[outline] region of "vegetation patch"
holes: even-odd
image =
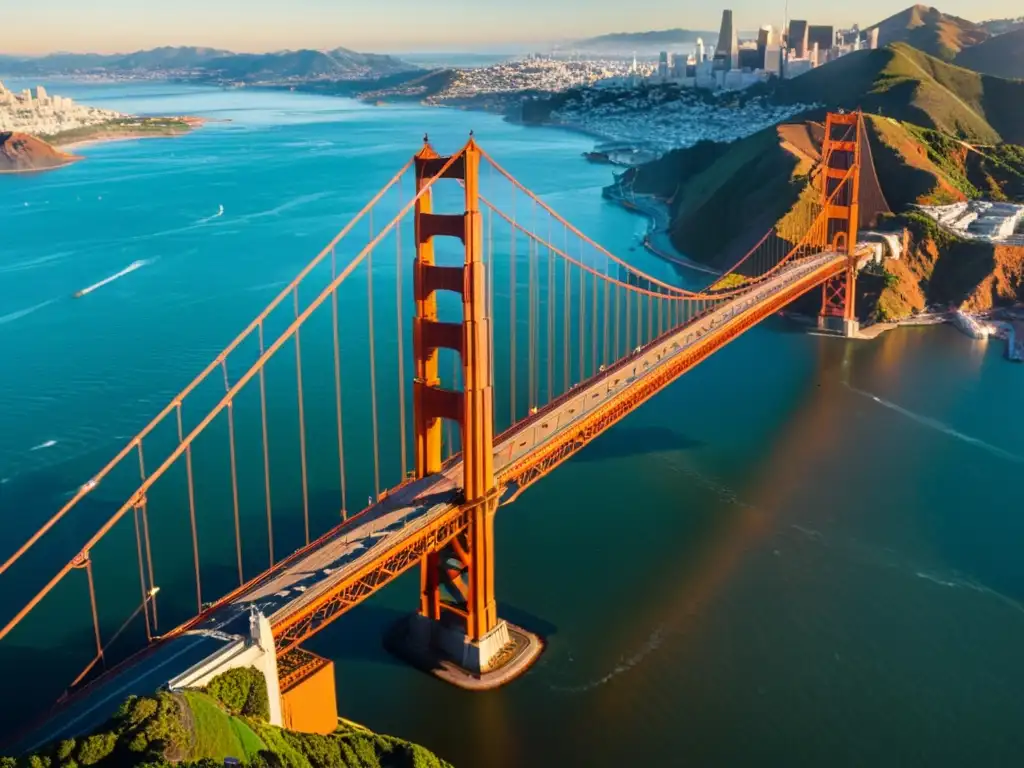
[[[180,694],[164,692],[144,697],[130,696],[106,724],[90,735],[53,742],[34,754],[16,757],[0,757],[0,768],[80,768],[88,765],[103,768],[193,768],[218,768],[228,756],[237,759],[242,766],[256,768],[451,768],[448,764],[420,746],[395,738],[344,725],[330,735],[305,734],[274,727],[258,716],[233,716],[215,697],[200,691],[185,691]],[[234,703],[243,700],[240,692],[247,690],[245,680],[234,674],[218,685],[218,692]]]
[[[121,138],[157,136],[176,136],[192,131],[192,126],[188,121],[177,118],[150,118],[126,117],[60,132],[53,134],[41,135],[40,138],[55,146],[59,145],[86,141]]]
[[[211,697],[195,691],[184,691],[182,695],[189,711],[192,737],[190,741],[189,757],[193,759],[211,758],[221,762],[227,757],[233,757],[240,760],[250,760],[267,747],[246,722],[229,714]]]
[[[269,720],[269,706],[266,682],[262,672],[253,668],[240,668],[230,670],[219,675],[210,682],[204,691],[224,706],[232,715],[241,715]]]

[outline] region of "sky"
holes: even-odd
[[[0,36],[0,54],[37,54],[56,51],[125,52],[165,45],[197,45],[255,52],[301,48],[331,48],[339,46],[372,52],[497,51],[545,45],[611,32],[679,28],[717,31],[723,5],[675,0],[387,0],[117,0],[34,0],[19,4],[14,22],[3,26],[17,34]],[[905,8],[905,0],[859,0],[855,3],[832,0],[789,0],[789,17],[844,27],[857,23],[865,27]],[[787,0],[729,0],[740,30],[753,30],[766,23],[781,25]],[[940,6],[942,11],[977,21],[1018,15],[1023,11],[1020,0],[952,0]]]

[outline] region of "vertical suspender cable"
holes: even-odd
[[[135,533],[137,553],[141,599],[142,599],[141,608],[144,613],[144,619],[147,642],[151,642],[152,636],[149,613],[147,605],[148,599],[148,591],[146,586],[140,530],[140,508],[137,503],[133,508],[133,517]]]
[[[615,305],[614,324],[614,349],[612,357],[613,362],[619,359],[621,355],[620,348],[620,328],[621,324],[620,313],[620,303],[621,291],[617,284],[614,289],[614,301]]]
[[[158,620],[156,594],[152,591],[155,586],[150,534],[148,523],[148,501],[144,496],[140,501],[144,543],[149,581],[149,586],[152,608],[152,624],[154,633],[158,631]],[[146,477],[145,462],[142,442],[140,439],[137,444],[139,465],[141,480],[144,484]]]
[[[570,264],[568,260],[563,260],[564,269],[563,282],[563,331],[562,335],[563,349],[563,392],[568,391],[571,381],[571,359],[570,355],[571,349],[570,339],[571,331],[571,312],[572,308],[570,284],[571,276]]]
[[[101,638],[95,589],[92,565],[91,552],[85,551],[85,567],[87,578],[96,647],[97,649],[97,659],[101,660],[105,663],[103,648]]]
[[[367,269],[367,286],[368,308],[370,375],[370,386],[373,436],[374,460],[374,503],[378,499],[380,492],[379,443],[375,361],[375,342],[373,310],[373,285],[372,281],[373,249],[368,252],[366,261]],[[372,242],[374,236],[372,209],[369,215],[370,238]]]
[[[535,403],[534,392],[535,370],[535,321],[536,309],[534,303],[535,284],[536,278],[535,245],[532,239],[528,242],[528,354],[529,358],[528,365],[528,407],[531,413]]]
[[[598,283],[597,274],[591,276],[592,290],[591,335],[592,342],[590,375],[596,373],[599,364],[598,361],[599,338],[598,329]]]
[[[547,296],[546,300],[548,320],[547,337],[547,349],[546,353],[547,363],[547,386],[545,403],[554,400],[553,388],[555,356],[554,330],[555,318],[554,311],[557,293],[555,286],[554,261],[554,252],[549,244],[547,254],[548,272],[547,281]],[[549,230],[551,229],[551,220],[549,216]],[[549,231],[549,243],[551,242],[551,236]]]
[[[625,351],[627,355],[633,347],[631,343],[631,323],[630,302],[632,290],[628,287],[623,289],[625,296]],[[627,273],[627,285],[630,278],[629,273]]]
[[[586,295],[586,270],[579,268],[580,281],[579,288],[579,318],[578,337],[579,369],[577,382],[581,382],[586,378],[585,367],[585,317]],[[583,264],[583,242],[581,238],[580,243],[580,263]]]
[[[193,549],[193,554],[196,582],[196,592],[198,609],[196,613],[201,613],[203,609],[201,590],[200,568],[196,517],[195,508],[194,487],[191,448],[191,444],[188,444],[185,452],[191,528]],[[179,400],[177,404],[177,420],[179,443],[184,441],[182,422],[182,406]]]
[[[342,399],[341,386],[340,363],[339,326],[337,287],[332,290],[332,316],[336,413],[341,499],[341,516],[343,521],[347,519],[346,481],[343,436]],[[335,249],[331,248],[332,282],[337,276]]]
[[[269,442],[267,418],[265,367],[261,365],[259,370],[262,430],[263,455],[265,483],[265,493],[267,520],[269,558],[270,568],[275,564],[274,553],[274,540],[273,533],[269,451]],[[260,357],[264,355],[264,328],[262,320],[258,326],[258,334]]]
[[[609,327],[610,315],[609,308],[610,304],[609,299],[609,291],[610,287],[608,282],[604,280],[604,300],[603,323],[603,345],[602,364],[607,365],[609,361],[609,352],[610,340]]]
[[[485,253],[487,261],[487,325],[490,335],[490,388],[494,392],[495,384],[495,212],[494,208],[487,208],[487,247]],[[487,175],[488,187],[494,185],[495,167],[487,162]]]
[[[509,299],[510,303],[510,392],[511,414],[510,426],[515,424],[517,420],[516,399],[516,344],[517,332],[516,309],[517,298],[516,271],[516,246],[515,203],[517,191],[513,186],[512,191],[512,214],[513,224],[510,229],[510,271],[509,275],[510,295]]]
[[[654,304],[655,300],[654,296],[649,295],[647,303],[647,327],[646,344],[653,340]]]
[[[237,569],[238,567],[239,586],[244,585],[240,524],[240,513],[238,487],[233,401],[228,401],[227,412],[229,439],[229,452],[232,488],[233,512],[235,534]],[[226,359],[222,359],[222,369],[226,391],[230,390]]]
[[[401,223],[395,227],[396,247],[396,307],[397,329],[398,383],[399,404],[401,477],[404,482],[408,471],[406,437],[407,437],[405,392],[406,386],[404,368],[404,334],[402,304],[404,298],[402,276],[404,265],[402,250]],[[399,210],[404,209],[404,196],[401,191],[401,184],[398,184]]]
[[[297,383],[300,450],[305,545],[309,545],[310,539],[309,509],[308,492],[308,474],[306,454],[306,443],[302,370],[301,343],[301,327],[295,330],[295,351]],[[299,319],[299,309],[298,286],[297,284],[293,292],[295,320]]]

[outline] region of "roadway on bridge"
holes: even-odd
[[[278,564],[275,570],[248,586],[185,633],[169,638],[130,665],[94,685],[88,694],[69,703],[22,745],[28,749],[54,739],[89,731],[104,722],[128,694],[148,694],[219,649],[230,640],[247,635],[249,606],[258,606],[275,627],[353,577],[421,531],[457,509],[456,494],[462,483],[462,462],[454,462],[438,475],[405,484],[300,553]],[[798,259],[759,286],[722,303],[712,312],[647,345],[510,430],[494,447],[494,467],[500,483],[502,472],[575,425],[606,402],[615,398],[707,337],[709,331],[720,331],[797,281],[832,272],[846,257],[829,252]]]

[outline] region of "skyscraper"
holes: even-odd
[[[706,51],[704,42],[702,38],[698,38],[696,45],[696,62],[699,64],[705,60]]]
[[[820,52],[824,53],[830,51],[835,45],[835,30],[833,26],[821,25],[810,25],[808,28],[808,48],[812,48],[817,43]]]
[[[793,56],[797,58],[803,58],[807,56],[809,47],[808,32],[808,23],[804,20],[792,20],[789,24],[789,29],[787,41],[788,48],[793,52]]]
[[[738,54],[739,48],[737,32],[733,22],[733,11],[723,9],[721,28],[718,42],[714,56],[715,68],[727,71],[738,67]]]
[[[772,45],[774,36],[772,27],[769,25],[761,28],[758,35],[757,48],[759,61],[758,68],[762,69],[766,69],[766,50]]]

